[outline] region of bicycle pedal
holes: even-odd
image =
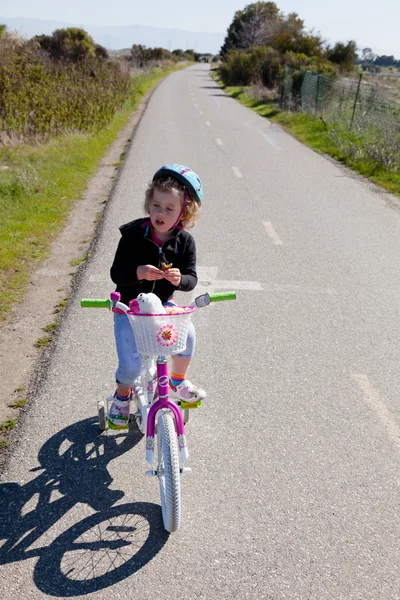
[[[188,474],[192,472],[192,469],[189,467],[184,467],[180,469],[180,473],[184,474]]]
[[[180,407],[185,410],[190,409],[199,408],[202,404],[202,400],[200,400],[193,402],[188,402],[180,400]]]

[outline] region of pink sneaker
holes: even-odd
[[[131,396],[126,400],[121,400],[115,397],[112,403],[108,417],[108,425],[110,429],[127,429],[129,425],[130,407],[130,402]]]
[[[186,402],[190,402],[202,400],[206,397],[206,392],[201,388],[192,384],[189,380],[185,379],[178,386],[174,386],[170,380],[169,385],[169,394],[172,399],[182,400]]]

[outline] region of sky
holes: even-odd
[[[20,17],[58,21],[80,25],[144,25],[157,27],[174,28],[198,32],[225,32],[231,23],[235,12],[243,8],[252,1],[242,0],[64,0],[0,0],[0,16],[9,18]],[[369,47],[377,54],[388,54],[400,59],[400,0],[337,0],[328,2],[323,0],[276,0],[277,7],[285,14],[295,11],[304,22],[306,29],[318,32],[331,45],[338,41],[355,40],[359,48]]]

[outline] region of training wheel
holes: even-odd
[[[99,427],[100,431],[105,431],[107,428],[107,420],[106,401],[102,400],[98,402],[98,411]]]

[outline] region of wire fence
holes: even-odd
[[[306,112],[320,119],[329,130],[330,137],[344,150],[357,158],[375,161],[388,170],[396,171],[400,170],[400,86],[390,85],[368,81],[361,72],[356,78],[344,77],[338,78],[311,71],[297,72],[286,66],[282,88],[281,104],[285,110]]]

